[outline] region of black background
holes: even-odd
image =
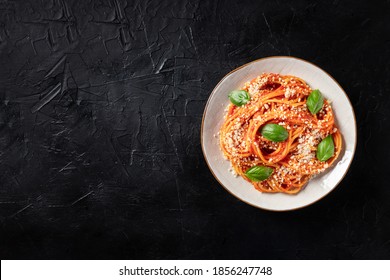
[[[390,253],[389,119],[390,3],[370,1],[185,1],[31,1],[0,1],[0,258],[75,259],[232,259],[389,259]],[[200,144],[200,127],[203,110],[210,93],[219,80],[232,69],[256,59],[276,55],[291,55],[313,62],[331,74],[345,89],[354,107],[358,126],[358,144],[354,160],[347,175],[335,191],[314,205],[292,212],[269,212],[249,206],[227,193],[213,177],[204,160]]]

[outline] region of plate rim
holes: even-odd
[[[203,112],[201,126],[200,137],[203,156],[208,167],[210,171],[213,176],[222,187],[230,194],[242,202],[256,208],[268,211],[277,212],[284,212],[297,210],[305,208],[312,205],[322,199],[326,196],[333,192],[343,180],[348,173],[354,158],[357,145],[357,125],[356,118],[353,105],[351,101],[343,88],[337,81],[334,77],[317,65],[304,59],[292,56],[270,56],[266,57],[260,58],[244,64],[232,70],[223,76],[213,89],[210,94],[208,98]],[[204,146],[203,135],[205,116],[207,110],[211,99],[219,85],[229,76],[235,72],[251,64],[264,60],[271,59],[275,59],[282,58],[293,59],[298,60],[302,62],[307,63],[317,68],[322,71],[332,79],[339,87],[347,99],[352,110],[353,117],[355,130],[354,137],[354,145],[352,153],[351,159],[344,174],[331,190],[313,201],[305,205],[297,207],[286,209],[273,209],[265,208],[253,203],[244,200],[236,195],[225,186],[218,178],[211,167],[208,159],[206,155]]]

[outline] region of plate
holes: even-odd
[[[210,170],[223,187],[233,195],[244,202],[259,208],[276,211],[284,211],[298,209],[311,204],[326,196],[339,184],[346,174],[350,166],[355,152],[357,135],[356,134],[356,121],[352,105],[343,89],[332,77],[316,65],[298,58],[284,57],[267,57],[246,64],[234,70],[228,74],[219,82],[210,95],[204,111],[201,130],[201,140],[203,153]],[[264,72],[294,75],[303,79],[313,88],[318,88],[328,100],[332,100],[332,107],[334,111],[336,125],[341,132],[343,139],[343,149],[338,159],[327,171],[312,178],[304,189],[296,195],[291,195],[280,193],[262,193],[254,189],[253,185],[246,181],[241,176],[235,177],[229,172],[230,162],[224,158],[219,146],[218,132],[224,120],[225,108],[229,104],[228,93],[233,90],[241,88],[247,82]]]

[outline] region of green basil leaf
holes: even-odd
[[[249,102],[250,100],[250,96],[248,92],[244,90],[234,90],[229,93],[229,98],[232,103],[237,106],[241,106]]]
[[[308,97],[306,103],[308,108],[311,113],[315,115],[316,114],[320,111],[323,106],[324,101],[323,97],[321,93],[318,89],[314,90],[313,90]]]
[[[334,153],[334,146],[333,137],[330,135],[327,136],[327,137],[322,140],[319,144],[317,148],[316,156],[318,160],[323,161],[325,161],[332,157]]]
[[[253,166],[246,171],[245,175],[252,181],[262,181],[270,177],[273,172],[273,169],[269,167],[263,166]]]
[[[267,139],[276,142],[280,142],[285,141],[288,137],[288,132],[283,126],[270,123],[272,124],[266,124],[261,130],[261,134]]]

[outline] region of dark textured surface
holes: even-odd
[[[388,165],[390,133],[389,107],[390,37],[390,1],[325,1],[318,3],[311,1],[149,1],[31,1],[0,1],[0,257],[5,258],[59,259],[64,258],[196,259],[231,258],[283,259],[288,258],[377,259],[390,258],[390,190]],[[200,125],[204,106],[213,87],[229,71],[247,62],[270,55],[290,55],[306,59],[318,65],[335,77],[345,89],[355,109],[358,126],[358,145],[354,161],[348,174],[337,189],[321,201],[305,209],[283,213],[266,212],[247,205],[227,193],[214,179],[204,161],[200,145]]]

